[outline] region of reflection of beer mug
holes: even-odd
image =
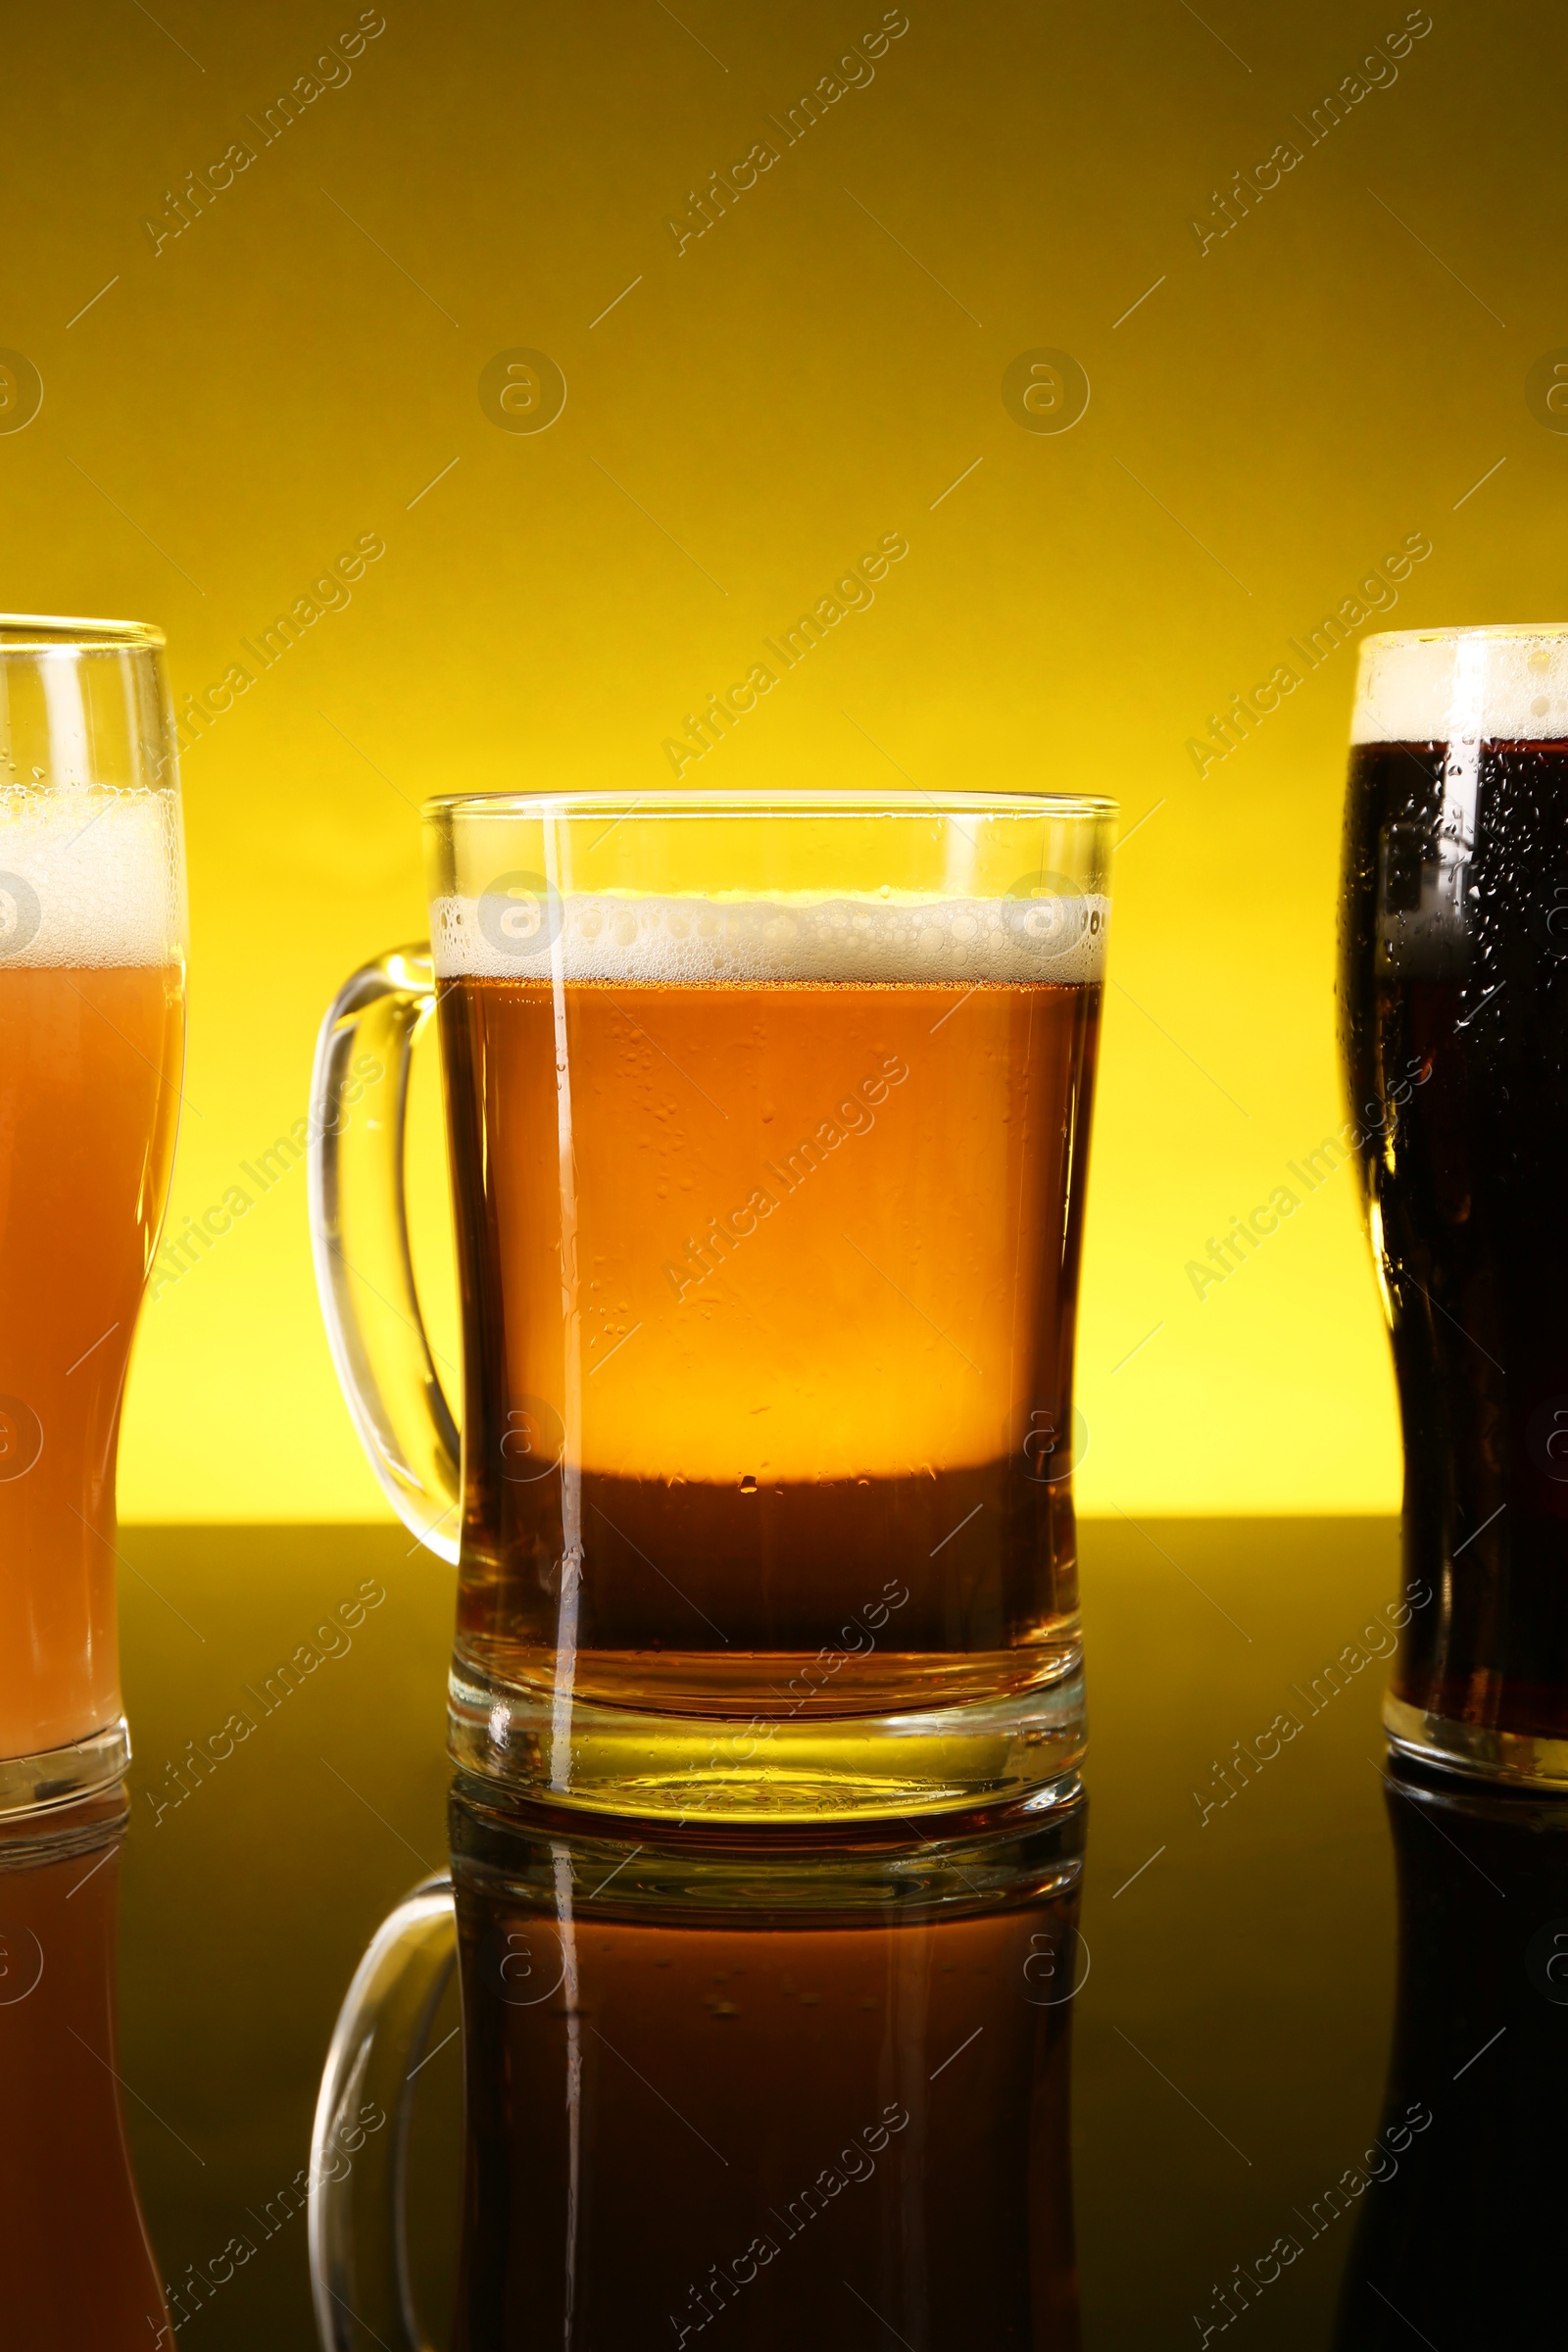
[[[65,1798],[118,1777],[129,1755],[120,1697],[115,1604],[115,1473],[122,1394],[132,1337],[166,1199],[175,1135],[183,1043],[184,883],[180,815],[158,631],[135,624],[3,618],[0,636],[0,1812]]]
[[[1407,1750],[1482,1772],[1568,1784],[1568,1244],[1562,1213],[1562,1172],[1568,1153],[1568,628],[1479,628],[1376,636],[1363,641],[1346,825],[1341,1004],[1350,1106],[1397,1378],[1404,1442],[1404,1563],[1409,1614],[1384,1716],[1390,1735]]]
[[[1067,2134],[1071,2019],[1088,1961],[1076,1925],[1085,1813],[1082,1799],[982,1833],[899,1843],[858,1831],[826,1844],[659,1823],[616,1826],[491,1811],[468,1785],[452,1802],[452,1878],[417,1889],[378,1930],[340,2013],[318,2099],[310,2172],[310,2244],[319,2338],[333,2352],[414,2352],[431,2339],[414,2309],[401,2221],[410,2107],[457,1943],[465,2048],[465,2190],[453,2346],[468,2352],[525,2343],[543,2352],[625,2352],[629,2346],[719,2343],[781,2352],[814,2341],[847,2352],[887,2344],[1075,2352],[1079,2339]]]
[[[373,1466],[407,1525],[461,1568],[452,1700],[453,1751],[466,1766],[578,1805],[751,1817],[964,1807],[1061,1780],[1082,1752],[1070,1393],[1084,1179],[1105,926],[1108,803],[1028,795],[732,801],[675,794],[451,799],[428,809],[434,953],[408,950],[357,974],[326,1017],[317,1063],[312,1186],[318,1281],[339,1371]],[[404,1121],[347,1120],[342,1090],[362,1048],[406,1077],[411,1040],[438,1008],[464,1321],[464,1457],[421,1327],[410,1270],[399,1163]]]

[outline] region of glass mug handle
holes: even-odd
[[[460,1436],[433,1361],[416,1289],[408,1232],[404,1164],[408,1088],[414,1044],[434,1013],[438,993],[427,946],[395,950],[361,968],[341,989],[322,1021],[315,1059],[309,1127],[310,1220],[318,1289],[334,1364],[360,1439],[388,1499],[409,1530],[450,1564],[459,1559]],[[352,1092],[366,1056],[374,1060],[391,1087],[390,1108],[352,1115]],[[370,1312],[362,1315],[358,1293],[368,1294]]]
[[[377,2343],[387,2352],[431,2352],[414,2308],[403,2215],[408,2132],[416,2071],[457,1955],[451,1877],[439,1874],[421,1883],[381,1924],[361,1961],[336,2021],[316,2107],[309,2177],[309,2253],[316,2322],[323,2352],[356,2352]]]

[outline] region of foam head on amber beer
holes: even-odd
[[[185,924],[178,802],[172,793],[152,789],[111,790],[84,785],[40,789],[14,786],[0,790],[0,968],[166,966],[181,955]]]
[[[441,976],[542,977],[558,970],[564,980],[627,986],[739,987],[778,982],[912,986],[942,982],[1080,983],[1100,978],[1109,902],[1099,894],[1021,890],[1004,897],[934,899],[891,892],[863,898],[645,897],[612,893],[558,895],[539,877],[537,890],[439,898],[431,908],[436,970]]]

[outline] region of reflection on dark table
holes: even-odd
[[[127,1807],[122,1788],[91,1799],[0,1825],[0,2343],[13,2352],[47,2346],[151,2347],[168,2341],[169,2315],[138,2201],[122,2110],[116,2049],[115,1938],[120,1854]]]
[[[1029,1814],[955,1838],[844,1838],[831,1847],[661,1830],[585,1836],[569,1819],[523,1828],[459,1791],[451,1818],[466,2040],[467,2140],[456,2347],[471,2352],[534,2343],[594,2351],[704,2339],[779,2352],[814,2337],[857,2352],[887,2342],[1073,2352],[1078,2336],[1069,2179],[1067,2064],[1084,1805]]]
[[[1390,1772],[1388,1802],[1399,1875],[1399,1978],[1396,2031],[1382,2127],[1365,2166],[1378,2177],[1379,2193],[1361,2192],[1357,2240],[1345,2282],[1335,2352],[1380,2352],[1425,2336],[1437,2345],[1548,2345],[1567,2334],[1568,2178],[1568,1802],[1471,1783],[1404,1761]]]
[[[1428,2341],[1436,2350],[1556,2340],[1530,2298],[1550,2295],[1563,2206],[1564,1839],[1554,1808],[1407,1778],[1391,1799],[1403,1917],[1398,1923],[1378,1715],[1398,1545],[1392,1522],[1091,1523],[1084,1531],[1092,1829],[1072,2017],[1072,2183],[1086,2352],[1211,2341],[1287,2351]],[[393,1529],[124,1531],[126,1689],[136,1751],[123,1869],[119,2056],[106,2002],[87,2042],[115,2067],[149,2230],[179,2341],[239,2351],[313,2342],[303,2206],[315,2088],[338,2005],[375,1923],[447,1854],[443,1698],[451,1580]],[[592,1951],[599,2024],[647,2083],[600,2051],[590,2095],[610,2140],[588,2181],[638,2232],[635,2266],[664,2265],[647,2343],[674,2342],[668,2308],[756,2234],[749,2168],[760,2143],[736,2084],[763,2084],[782,2192],[795,2157],[832,2163],[885,2097],[858,2016],[893,2018],[901,1995],[838,1963],[815,1984],[775,1964],[734,1993],[742,1931],[664,1972],[641,1964],[640,1929],[622,1919]],[[936,2109],[999,2027],[986,1984],[958,1968],[902,2015],[903,2046],[929,2056],[921,2240],[932,2275],[959,2276],[968,2248],[994,2273],[1013,2085],[994,2071],[979,2102]],[[436,2343],[455,2301],[462,2157],[461,2048],[454,1996],[418,2077],[409,2197],[416,2294]],[[0,2277],[54,2243],[121,2249],[134,2278],[134,2206],[113,2164],[68,2182],[32,2167],[27,2205],[6,2197]],[[849,2279],[903,2280],[881,2249],[896,2202],[885,2155],[815,2223]],[[498,2093],[474,2126],[515,2155],[537,2245],[549,2242],[551,2141],[518,2136]],[[530,2070],[526,2102],[549,2104],[561,2046],[496,2017],[476,2029]],[[759,2344],[752,2285],[706,2325],[704,2344]],[[808,2326],[824,2352],[880,2340],[835,2314],[822,2289]],[[979,2340],[922,2326],[908,2301],[882,2307],[916,2352]],[[136,2333],[46,2331],[47,2344],[154,2342],[146,2313]],[[592,2292],[620,2293],[608,2239],[598,2239]],[[925,1939],[1003,1933],[980,1915],[929,1930]],[[713,2164],[663,2103],[671,2102],[730,2160]],[[933,2082],[929,2077],[977,2024],[988,2030]],[[37,1996],[0,2010],[3,2034]]]

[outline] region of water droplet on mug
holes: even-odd
[[[758,1482],[754,1474],[745,1474],[740,1481],[740,1492],[744,1494],[755,1494],[758,1487]]]

